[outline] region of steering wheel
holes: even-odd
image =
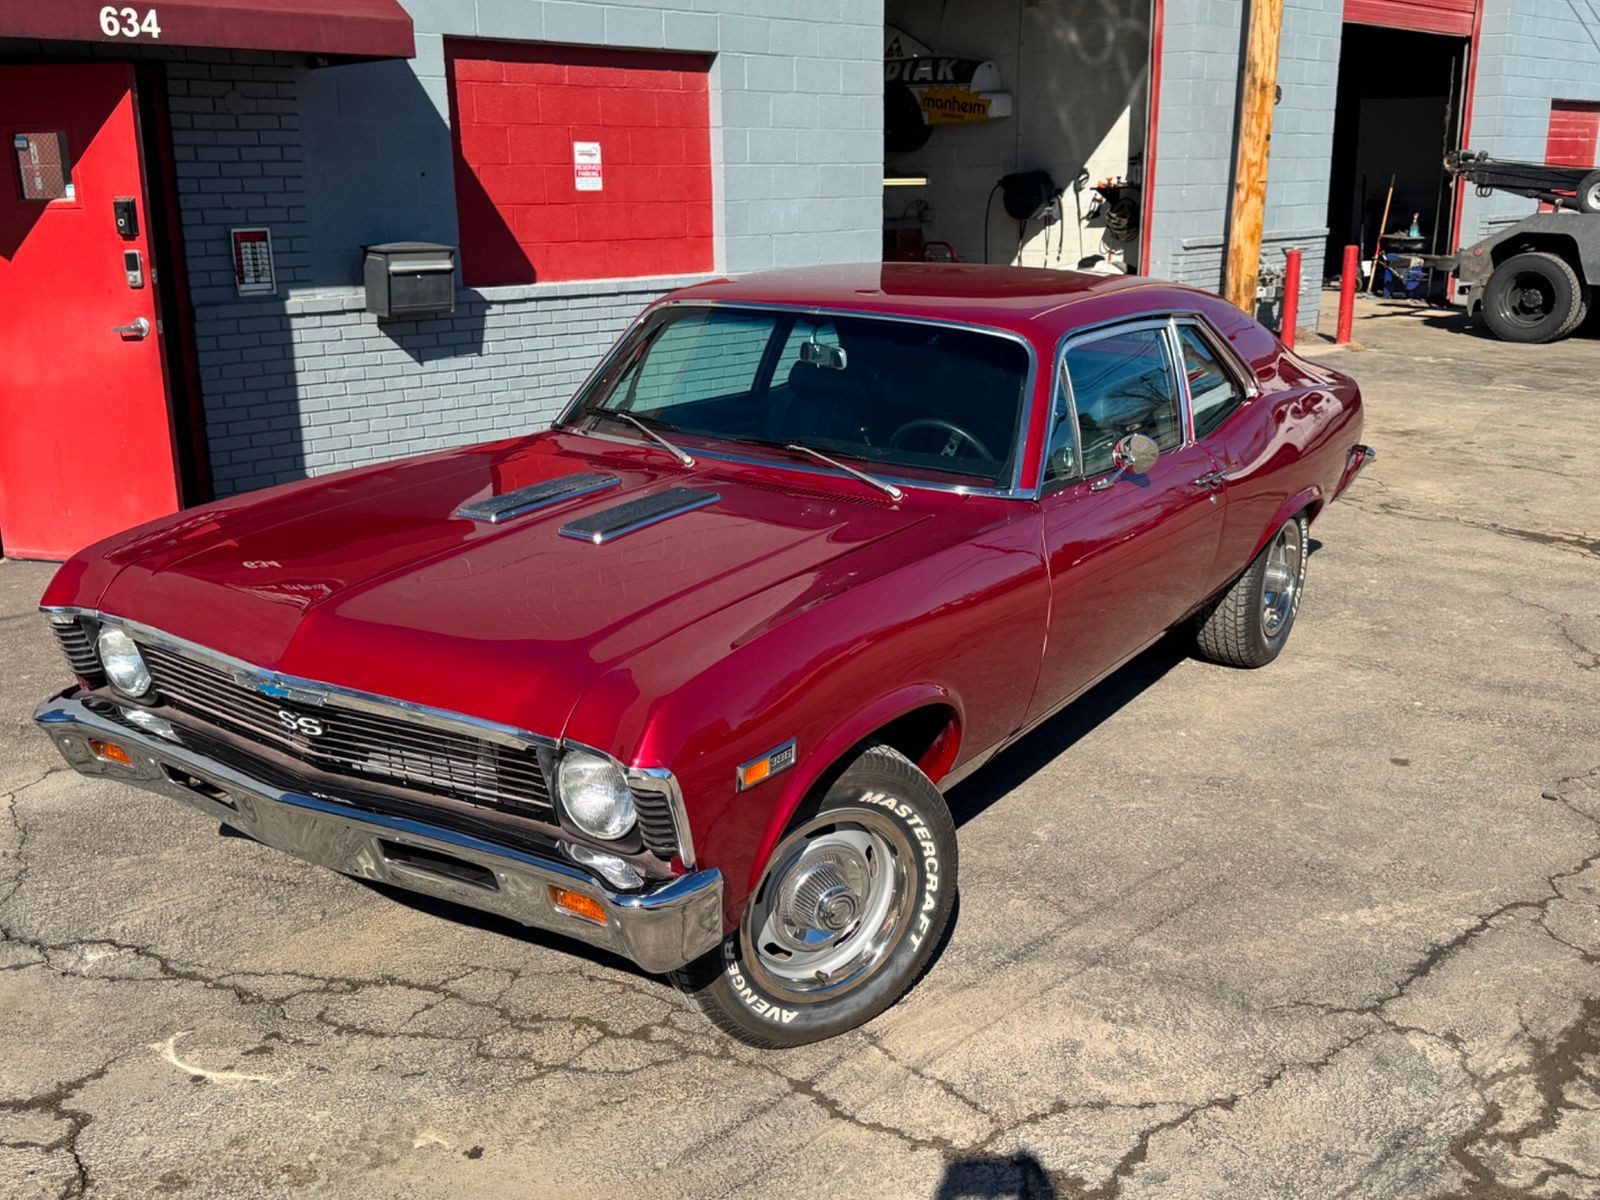
[[[921,428],[932,428],[947,432],[949,438],[939,452],[941,457],[954,457],[961,441],[967,443],[983,458],[994,462],[994,456],[976,436],[964,428],[946,419],[927,417],[911,420],[897,429],[889,440],[888,447],[898,449],[908,434]]]

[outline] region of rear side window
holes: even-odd
[[[1242,405],[1246,397],[1245,391],[1223,366],[1217,354],[1193,326],[1179,326],[1178,332],[1190,397],[1196,439],[1202,439],[1214,432]]]
[[[1117,441],[1129,433],[1142,433],[1154,439],[1162,450],[1174,449],[1183,442],[1182,411],[1176,379],[1163,330],[1152,328],[1114,332],[1072,347],[1066,354],[1067,370],[1077,414],[1083,473],[1087,478],[1113,469],[1112,450]]]

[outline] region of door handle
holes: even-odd
[[[113,332],[125,338],[130,338],[136,340],[142,340],[148,336],[151,331],[151,325],[145,317],[137,317],[131,324],[113,327]]]
[[[1195,486],[1207,488],[1215,488],[1223,486],[1227,480],[1227,474],[1223,471],[1217,470],[1201,475],[1192,481]]]

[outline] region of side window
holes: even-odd
[[[1128,433],[1142,433],[1154,439],[1163,451],[1182,444],[1183,426],[1179,394],[1163,330],[1151,328],[1112,333],[1070,348],[1065,358],[1077,412],[1083,473],[1087,478],[1113,469],[1112,452],[1115,443]]]
[[[713,398],[747,395],[753,390],[761,361],[773,328],[773,318],[710,313],[677,319],[661,331],[642,359],[620,383],[620,390],[629,397],[628,409],[641,413],[661,412],[682,405]]]
[[[1245,400],[1246,392],[1223,366],[1217,354],[1193,326],[1180,325],[1178,329],[1184,369],[1188,384],[1196,440],[1201,439],[1216,431]]]

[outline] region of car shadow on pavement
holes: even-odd
[[[958,829],[1019,786],[1148,689],[1190,655],[1191,637],[1185,629],[1168,635],[1078,698],[947,793],[945,799]]]
[[[1007,1157],[955,1159],[947,1163],[933,1200],[1058,1200],[1058,1193],[1038,1158],[1030,1152],[1023,1151]]]

